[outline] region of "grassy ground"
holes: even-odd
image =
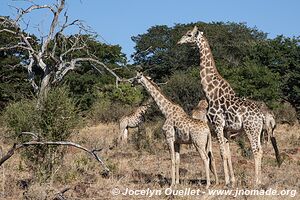
[[[47,184],[38,184],[33,179],[30,171],[20,159],[19,154],[15,155],[0,168],[0,199],[53,199],[58,192],[68,189],[64,194],[65,199],[145,199],[145,196],[139,196],[121,195],[113,196],[111,192],[113,188],[118,188],[122,193],[128,188],[134,190],[144,190],[148,188],[152,190],[159,190],[163,194],[154,196],[149,199],[167,199],[172,198],[164,194],[165,189],[169,187],[170,175],[170,160],[168,150],[164,143],[164,138],[158,139],[153,130],[158,128],[152,125],[145,128],[146,135],[138,135],[136,130],[130,130],[130,136],[131,140],[128,144],[118,148],[104,149],[100,154],[110,168],[113,174],[108,178],[103,177],[101,173],[102,169],[95,160],[79,150],[68,148],[64,164],[55,170]],[[239,196],[235,198],[231,196],[212,196],[207,194],[208,190],[205,190],[205,175],[201,159],[193,147],[183,145],[181,153],[181,184],[175,189],[182,190],[189,188],[206,192],[196,196],[174,196],[175,199],[300,199],[300,135],[299,126],[279,125],[275,131],[279,148],[284,159],[281,169],[276,166],[275,158],[271,144],[264,148],[263,167],[263,190],[274,189],[279,191],[284,189],[297,190],[296,197],[286,196]],[[90,148],[113,146],[118,135],[118,126],[114,124],[100,124],[82,129],[72,140]],[[237,188],[242,189],[252,188],[254,176],[254,163],[252,158],[242,156],[242,152],[248,152],[246,148],[242,149],[235,141],[231,141],[231,148],[233,164],[237,181]],[[214,178],[211,189],[224,189],[224,179],[217,141],[213,141],[214,153],[216,158],[218,174],[221,181],[220,185],[214,185]],[[0,139],[0,145],[5,153],[8,149],[10,144],[5,144]]]

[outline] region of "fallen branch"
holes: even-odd
[[[0,166],[11,157],[13,156],[15,151],[20,149],[24,147],[38,145],[58,145],[71,146],[82,150],[88,153],[97,160],[104,169],[103,175],[106,176],[108,176],[110,171],[109,170],[101,159],[96,153],[97,152],[103,150],[101,149],[96,149],[90,150],[80,145],[73,142],[65,141],[31,141],[20,144],[17,144],[15,143],[12,148],[8,150],[8,152],[1,157],[0,162]]]

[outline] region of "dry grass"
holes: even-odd
[[[68,199],[145,199],[145,196],[113,196],[110,191],[114,188],[118,188],[124,192],[125,188],[136,189],[156,189],[163,190],[169,187],[170,169],[170,162],[168,150],[163,143],[164,139],[155,139],[151,138],[151,127],[147,126],[146,129],[147,134],[152,142],[149,147],[152,151],[141,150],[137,151],[132,142],[124,146],[116,148],[103,150],[100,154],[112,171],[112,175],[108,178],[104,178],[101,174],[102,168],[88,155],[83,152],[73,149],[68,149],[63,165],[55,171],[49,183],[41,185],[35,182],[32,178],[30,171],[20,159],[18,154],[15,155],[0,168],[0,199],[53,199],[56,193],[66,188],[70,189],[63,194]],[[264,148],[263,169],[263,181],[265,189],[271,188],[279,190],[286,189],[296,189],[299,194],[300,190],[300,135],[299,126],[294,126],[280,125],[275,131],[278,143],[281,153],[285,160],[280,169],[276,165],[275,158],[271,144]],[[181,189],[189,188],[205,190],[205,186],[201,183],[205,177],[201,160],[194,148],[187,146],[182,148],[181,157],[181,184],[176,188]],[[118,133],[118,126],[115,124],[98,124],[100,125],[85,128],[72,138],[72,140],[88,147],[108,147],[115,143]],[[252,159],[248,159],[241,156],[241,151],[236,143],[231,140],[231,145],[232,157],[238,188],[251,188],[253,181],[254,164]],[[293,198],[286,196],[240,196],[237,198],[221,196],[207,196],[209,195],[174,197],[176,199],[293,199],[299,199],[300,195]],[[219,177],[221,180],[221,184],[217,186],[212,185],[212,189],[222,189],[224,184],[224,179],[218,145],[216,141],[213,142]],[[150,199],[168,199],[168,196],[163,195],[151,197]],[[9,146],[0,140],[0,144],[6,152]],[[136,130],[130,130],[130,135],[135,134]]]

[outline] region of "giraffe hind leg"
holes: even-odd
[[[204,146],[202,149],[200,145],[197,141],[193,143],[195,144],[194,145],[196,149],[200,155],[200,156],[203,161],[205,169],[206,177],[207,181],[206,182],[206,188],[208,188],[209,187],[211,183],[210,184],[210,180],[209,169],[210,171],[209,164],[209,157],[207,152]]]
[[[206,150],[208,153],[209,161],[209,165],[210,169],[213,174],[215,178],[215,184],[218,185],[219,183],[216,167],[214,158],[212,150],[212,146],[211,133],[209,133],[208,137],[207,146],[207,150]]]
[[[245,131],[248,138],[250,142],[252,151],[254,156],[255,170],[255,185],[258,186],[261,184],[261,177],[262,179],[261,172],[261,164],[262,156],[263,152],[260,139],[261,133],[262,132],[261,129],[257,128],[258,129],[253,129],[245,127]]]

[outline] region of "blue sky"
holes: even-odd
[[[119,44],[122,48],[124,53],[128,56],[134,53],[134,44],[131,40],[131,37],[144,33],[152,26],[157,25],[167,25],[172,26],[176,23],[187,23],[201,21],[207,22],[218,21],[245,22],[251,27],[256,26],[258,29],[268,33],[270,38],[282,34],[289,37],[296,36],[300,36],[300,0],[204,0],[153,0],[149,1],[137,0],[67,0],[68,11],[71,19],[82,19],[105,39],[98,38],[111,44]],[[0,15],[7,15],[11,16],[15,11],[7,5],[25,5],[21,2],[13,2],[9,0],[1,0]],[[45,21],[49,18],[50,14],[36,13],[30,16],[31,22],[37,23],[43,19]],[[41,1],[46,5],[47,0]]]

